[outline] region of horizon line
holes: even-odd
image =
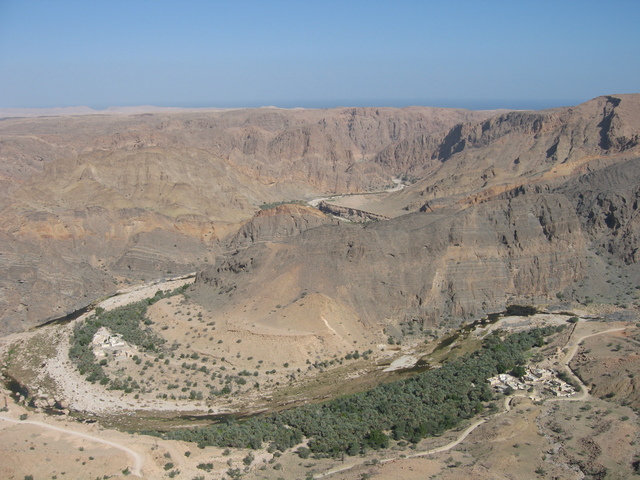
[[[488,100],[426,100],[422,99],[400,100],[354,100],[348,101],[332,100],[326,101],[320,100],[298,101],[256,102],[247,101],[241,102],[220,102],[216,105],[211,105],[215,102],[187,102],[181,104],[158,102],[157,104],[149,103],[114,105],[93,105],[89,104],[60,106],[30,107],[0,106],[0,114],[10,113],[19,114],[42,115],[47,113],[60,115],[66,112],[71,115],[94,114],[106,114],[127,113],[132,110],[165,111],[198,111],[273,108],[286,110],[301,109],[363,108],[402,108],[419,107],[476,110],[539,110],[577,105],[590,99],[534,99],[502,100],[498,99]]]

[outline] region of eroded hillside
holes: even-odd
[[[219,315],[234,319],[240,317],[248,324],[280,322],[292,327],[300,316],[293,307],[303,292],[324,296],[331,305],[336,316],[349,315],[353,321],[374,329],[398,332],[402,324],[417,323],[424,327],[436,327],[445,322],[471,318],[503,309],[506,302],[545,302],[586,274],[588,250],[578,217],[565,197],[557,195],[537,195],[527,199],[497,200],[464,208],[451,208],[436,215],[417,213],[366,225],[347,225],[325,226],[309,230],[296,237],[274,243],[257,245],[227,256],[220,256],[215,264],[198,274],[196,284],[197,298]],[[331,324],[335,321],[327,313],[304,311],[304,319],[323,318]],[[239,314],[237,310],[249,302],[260,308]],[[280,304],[284,309],[275,314],[267,313]],[[283,314],[289,314],[286,321],[282,320]]]
[[[491,113],[436,109],[239,110],[235,111],[3,120],[6,191],[2,213],[3,322],[7,331],[20,329],[80,306],[128,281],[199,270],[195,298],[222,318],[248,325],[266,322],[287,325],[296,315],[291,307],[303,292],[322,298],[305,315],[321,329],[332,315],[386,334],[400,335],[408,323],[430,326],[476,318],[513,302],[600,301],[630,304],[635,300],[623,283],[637,276],[638,96],[603,96],[575,107],[536,112]],[[280,207],[255,214],[261,204],[286,200],[303,201],[321,193],[357,194],[388,187],[393,177],[412,183],[377,196],[354,195],[365,218],[393,218],[362,225],[342,224],[307,207]],[[259,299],[259,305],[245,315],[244,308]],[[15,168],[18,157],[25,166]]]
[[[390,203],[398,210],[430,210],[438,207],[444,203],[478,201],[520,185],[543,183],[597,170],[608,164],[639,157],[640,147],[638,128],[640,121],[640,97],[636,95],[617,95],[597,98],[575,107],[531,112],[512,112],[501,114],[480,122],[459,125],[447,132],[413,138],[401,141],[378,154],[375,163],[383,164],[397,172],[412,175],[419,179],[414,185],[399,194]]]
[[[251,218],[261,204],[294,199],[304,199],[321,193],[356,192],[382,188],[391,183],[392,173],[372,160],[379,151],[397,141],[417,135],[448,129],[456,123],[489,117],[494,113],[416,107],[403,109],[346,108],[329,110],[294,110],[266,109],[221,111],[3,119],[0,126],[0,289],[1,332],[20,331],[49,318],[57,317],[113,291],[125,283],[195,270],[205,262],[212,262],[221,247],[220,240],[236,233],[241,224]]]
[[[339,312],[347,312],[355,321],[396,335],[412,322],[426,328],[478,317],[502,309],[509,303],[554,303],[571,300],[586,304],[596,301],[621,305],[638,304],[633,286],[640,276],[638,266],[640,158],[637,134],[639,97],[634,96],[600,97],[577,107],[543,112],[513,112],[478,123],[454,127],[448,134],[431,136],[429,141],[416,140],[423,146],[441,139],[437,146],[413,158],[395,150],[409,164],[398,167],[424,176],[410,187],[361,205],[362,209],[380,212],[404,204],[404,215],[364,225],[335,225],[307,230],[303,234],[219,256],[215,264],[200,271],[196,284],[199,300],[232,319],[238,307],[257,297],[268,312],[272,305],[291,305],[302,291],[325,295]],[[259,310],[242,315],[250,322],[267,322],[272,317]]]

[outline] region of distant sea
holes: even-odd
[[[256,101],[250,100],[228,101],[188,102],[180,104],[160,101],[139,103],[142,105],[153,105],[157,107],[184,108],[257,108],[261,107],[296,108],[311,108],[315,109],[345,107],[394,107],[398,108],[412,106],[421,106],[447,108],[456,108],[474,110],[492,110],[499,109],[522,110],[537,110],[567,106],[574,106],[590,99],[586,99],[562,100],[553,99],[545,100],[438,100],[419,99],[397,100],[372,99],[368,100],[355,100],[351,99],[335,100],[286,100],[280,101],[272,100]],[[92,109],[103,110],[109,107],[104,105],[89,105]],[[118,105],[119,108],[126,105]]]
[[[422,106],[446,108],[457,108],[475,110],[511,109],[518,110],[537,110],[567,106],[574,106],[590,99],[559,100],[555,99],[543,100],[440,100],[419,99],[397,100],[372,99],[368,100],[352,100],[347,99],[339,100],[320,100],[248,101],[231,101],[183,104],[172,104],[160,102],[153,103],[153,105],[165,107],[200,108],[256,108],[269,106],[283,108],[325,108],[348,107],[394,107],[398,108],[410,106]]]

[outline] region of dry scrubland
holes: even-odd
[[[63,426],[68,433],[50,431],[39,425],[2,422],[3,445],[12,460],[3,464],[3,476],[18,478],[31,474],[36,478],[93,478],[100,475],[130,477],[136,458],[122,451],[70,433],[82,433],[132,449],[143,459],[143,478],[221,478],[239,474],[248,479],[264,479],[320,477],[349,479],[474,478],[558,478],[562,479],[595,478],[626,478],[634,473],[638,432],[636,414],[627,406],[631,400],[606,394],[603,399],[587,396],[582,400],[548,398],[542,402],[525,398],[526,392],[517,395],[506,412],[500,396],[494,401],[498,410],[479,417],[485,420],[456,445],[466,426],[415,444],[393,441],[391,447],[340,460],[302,458],[293,451],[227,449],[212,447],[198,448],[195,444],[121,433],[93,424],[77,423],[67,416],[51,417],[9,402],[9,417],[19,421],[20,414],[52,426]],[[2,342],[13,350],[10,372],[28,384],[37,385],[42,397],[56,397],[64,408],[93,410],[106,423],[135,426],[153,425],[157,417],[172,411],[199,412],[233,410],[260,405],[274,407],[278,402],[265,402],[265,397],[276,396],[279,390],[306,392],[305,401],[326,391],[321,379],[350,375],[353,381],[361,374],[370,380],[395,358],[421,357],[431,351],[431,362],[475,348],[477,339],[501,328],[516,331],[551,322],[570,325],[537,359],[541,367],[558,369],[581,337],[613,329],[623,330],[589,337],[578,348],[571,367],[583,364],[587,355],[593,364],[626,360],[638,334],[635,324],[583,320],[576,325],[567,322],[569,315],[535,315],[531,317],[509,317],[462,335],[444,349],[434,349],[438,342],[410,341],[401,346],[385,344],[383,352],[320,369],[303,362],[290,364],[283,372],[267,375],[265,361],[234,356],[232,350],[222,350],[226,340],[232,349],[242,334],[218,325],[207,325],[207,310],[197,311],[181,293],[158,301],[149,310],[149,318],[156,318],[151,327],[164,334],[169,346],[177,329],[186,341],[167,356],[169,364],[139,354],[139,363],[132,357],[111,361],[110,373],[131,376],[142,386],[153,375],[159,379],[150,383],[154,390],[144,394],[109,390],[84,382],[68,359],[61,357],[59,366],[65,368],[63,376],[34,375],[33,363],[44,362],[46,357],[57,354],[54,338],[63,339],[60,327],[51,327]],[[264,382],[259,388],[234,383],[230,393],[203,399],[191,398],[181,388],[168,388],[174,382],[195,389],[224,378],[227,371],[233,376],[243,367],[243,361],[254,363],[259,375],[250,379]],[[619,388],[613,377],[603,369],[597,382],[590,378],[584,381]],[[271,362],[280,361],[285,353],[266,350],[260,350]],[[625,374],[631,382],[637,372],[634,362],[627,362]],[[175,320],[175,330],[161,321],[171,315]],[[202,365],[210,371],[184,367],[182,363]],[[289,376],[299,368],[305,372],[294,379]],[[144,290],[147,295],[158,290],[158,284]],[[134,291],[129,298],[138,300],[143,294]],[[170,397],[166,400],[157,397],[163,391]],[[198,358],[182,359],[197,352]],[[138,413],[127,421],[128,412]],[[233,362],[225,362],[230,352]],[[291,400],[291,394],[278,398]]]
[[[63,408],[106,416],[123,413],[121,421],[128,424],[126,412],[136,410],[159,413],[181,411],[200,414],[259,410],[268,406],[287,405],[335,395],[336,383],[364,376],[363,383],[344,384],[338,391],[357,391],[379,381],[366,375],[381,371],[375,364],[386,365],[405,351],[411,351],[416,341],[405,346],[387,344],[387,336],[354,331],[354,336],[338,323],[339,334],[323,321],[316,325],[303,322],[309,315],[303,303],[314,304],[314,295],[303,296],[295,307],[297,315],[290,324],[295,328],[284,328],[277,323],[271,327],[268,320],[258,327],[245,321],[216,322],[209,311],[192,302],[181,293],[154,302],[147,311],[148,326],[164,343],[160,351],[152,352],[127,344],[113,348],[95,348],[93,352],[104,352],[94,361],[101,364],[108,377],[133,388],[113,390],[97,382],[88,383],[68,355],[75,325],[81,325],[91,317],[90,313],[67,325],[46,327],[33,333],[8,336],[3,342],[7,355],[8,374],[28,386],[39,407],[53,407],[56,403]],[[101,302],[99,308],[110,311],[133,302],[138,302],[163,289],[169,291],[193,281],[188,279],[146,286]]]

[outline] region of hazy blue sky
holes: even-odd
[[[0,0],[0,107],[109,106],[147,105],[170,106],[301,106],[376,105],[402,106],[412,104],[481,108],[538,108],[578,103],[603,94],[640,92],[640,1],[530,0],[314,1],[240,0],[236,1],[156,0]]]

